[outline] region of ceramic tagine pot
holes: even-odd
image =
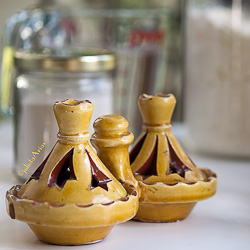
[[[116,178],[124,186],[131,190],[133,195],[138,197],[140,191],[138,188],[138,183],[135,178],[132,172],[130,165],[130,161],[129,157],[128,150],[129,145],[133,142],[134,136],[128,129],[128,124],[127,120],[123,117],[119,115],[106,115],[102,116],[95,120],[94,124],[94,128],[95,132],[91,137],[91,144],[95,147],[98,156],[105,165]]]
[[[207,169],[199,169],[191,160],[178,143],[171,131],[171,118],[176,102],[175,97],[171,94],[167,95],[159,94],[151,96],[145,94],[139,97],[139,106],[143,121],[143,130],[140,135],[130,153],[130,161],[132,170],[139,185],[140,190],[139,209],[137,214],[134,219],[142,221],[163,222],[171,222],[184,219],[188,216],[197,202],[201,200],[206,199],[215,194],[217,180],[215,174]]]
[[[88,141],[89,137],[88,128],[93,109],[93,105],[88,101],[78,101],[71,99],[54,103],[54,111],[59,128],[58,140],[51,152],[44,161],[31,176],[23,186],[18,185],[9,190],[6,195],[7,203],[7,211],[11,218],[26,222],[39,239],[48,243],[64,245],[77,245],[91,243],[99,241],[105,238],[116,223],[124,222],[130,219],[136,214],[138,207],[138,194],[134,185],[122,185],[110,172],[100,160],[89,144]],[[128,151],[124,153],[128,156]]]

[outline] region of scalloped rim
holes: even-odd
[[[79,106],[79,105],[88,103],[89,104],[93,104],[88,100],[79,100],[81,101],[74,99],[69,98],[61,101],[56,101],[55,103],[56,105],[60,104],[68,106]]]
[[[216,193],[217,178],[213,177],[209,177],[208,181],[198,181],[195,183],[185,184],[187,183],[178,183],[174,185],[170,185],[160,182],[153,184],[149,184],[139,181],[139,185],[141,190],[141,195],[139,201],[141,203],[186,203],[195,202],[206,199],[212,196]]]
[[[139,98],[140,99],[146,99],[148,100],[154,98],[169,98],[174,95],[170,93],[168,94],[158,93],[154,95],[144,94],[146,93],[142,94]]]
[[[37,202],[33,200],[21,199],[17,197],[21,185],[16,185],[9,190],[6,194],[7,211],[10,216],[9,206],[13,204],[15,219],[26,222],[27,223],[58,227],[69,227],[73,228],[82,227],[97,227],[113,225],[117,223],[122,223],[134,217],[138,209],[138,201],[139,197],[136,188],[132,188],[126,197],[120,200],[106,203],[84,205],[78,204],[70,204],[58,205],[47,202]]]

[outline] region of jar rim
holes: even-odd
[[[77,72],[91,72],[110,71],[114,69],[116,64],[116,60],[115,53],[105,49],[93,48],[84,48],[82,49],[76,49],[64,50],[63,52],[59,53],[56,51],[49,50],[38,52],[27,51],[21,50],[16,51],[14,55],[14,63],[16,68],[22,70],[39,70],[56,72],[60,71]]]

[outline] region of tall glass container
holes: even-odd
[[[208,153],[227,156],[250,157],[250,64],[250,5],[249,1],[241,0],[188,0],[186,8],[186,57],[185,64],[186,68],[185,87],[185,122],[187,129],[186,145],[191,148]]]
[[[160,92],[173,92],[179,100],[181,86],[179,39],[179,12],[181,0],[134,1],[128,0],[118,0],[114,1],[104,0],[100,1],[74,0],[70,1],[62,0],[42,0],[35,6],[29,7],[13,15],[7,22],[4,40],[3,75],[2,79],[1,104],[3,112],[12,111],[8,108],[11,93],[9,86],[12,61],[13,55],[16,49],[21,48],[27,51],[49,50],[76,47],[90,47],[103,48],[114,51],[117,56],[117,68],[114,78],[115,82],[114,93],[115,112],[124,116],[129,120],[132,132],[136,134],[140,131],[141,123],[137,106],[137,100],[140,94],[145,93],[152,94]]]

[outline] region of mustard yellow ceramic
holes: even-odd
[[[7,192],[6,196],[7,202],[7,210],[11,218],[26,222],[40,240],[53,244],[66,245],[76,245],[92,243],[104,239],[116,223],[124,222],[130,219],[136,214],[138,207],[138,193],[135,193],[135,186],[122,185],[110,172],[100,160],[89,144],[88,141],[89,137],[88,128],[93,109],[93,105],[88,101],[78,101],[71,99],[54,103],[54,111],[57,121],[59,127],[58,140],[51,152],[26,183],[21,186],[17,185]]]
[[[138,212],[134,219],[143,221],[162,222],[171,222],[184,219],[188,216],[198,200],[206,199],[215,194],[217,180],[215,174],[209,170],[197,168],[178,143],[171,131],[171,118],[176,102],[175,98],[172,94],[167,95],[159,94],[151,96],[145,94],[139,97],[139,106],[143,120],[143,130],[136,142],[130,153],[130,161],[132,170],[139,184],[140,191],[139,208]]]
[[[128,124],[127,120],[123,117],[119,115],[107,115],[98,118],[94,123],[94,127],[95,133],[92,135],[91,140],[92,145],[95,147],[98,156],[105,165],[111,172],[124,186],[129,187],[133,189],[133,194],[138,197],[139,190],[138,189],[138,183],[135,178],[132,172],[130,165],[128,149],[129,145],[133,142],[134,138],[133,134],[128,130]]]

